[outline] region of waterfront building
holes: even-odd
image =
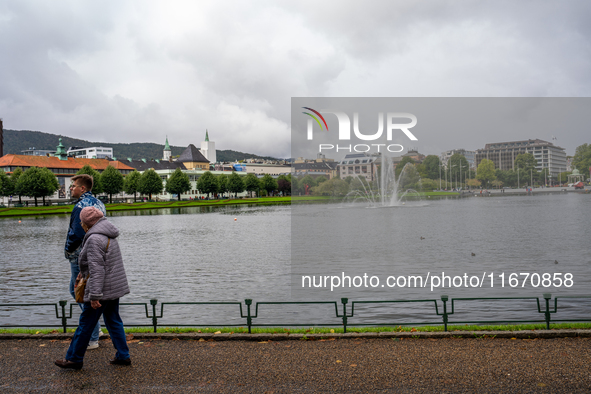
[[[113,148],[105,147],[91,147],[87,148],[75,147],[70,147],[67,151],[67,156],[72,156],[78,158],[89,158],[100,159],[113,158]]]
[[[447,167],[447,163],[450,157],[457,153],[464,156],[469,164],[470,168],[475,168],[475,157],[476,153],[475,151],[471,151],[464,149],[453,149],[441,153],[440,157],[441,163],[443,166]]]
[[[375,177],[376,171],[382,156],[378,153],[371,154],[367,153],[355,153],[353,154],[347,154],[342,161],[339,162],[337,167],[340,178],[344,179],[348,176],[356,176],[363,177],[368,181],[373,181]]]
[[[477,167],[484,158],[493,161],[495,168],[503,170],[515,170],[515,159],[519,154],[532,153],[537,162],[536,169],[538,172],[548,168],[550,178],[557,180],[560,172],[566,171],[567,165],[567,161],[565,149],[554,145],[553,143],[538,139],[530,139],[528,140],[492,143],[487,143],[484,149],[478,149],[476,152],[476,165]]]

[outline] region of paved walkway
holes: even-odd
[[[230,341],[160,339],[155,337],[129,340],[133,363],[132,367],[112,366],[106,362],[114,353],[109,339],[101,340],[99,349],[86,352],[84,368],[80,371],[59,370],[52,362],[64,356],[70,339],[8,339],[0,341],[0,393],[47,392],[63,393],[76,391],[91,392],[176,393],[203,392],[223,393],[360,392],[413,393],[421,392],[538,393],[591,393],[591,338],[524,339],[410,338],[373,338],[308,340],[254,341],[235,340]]]

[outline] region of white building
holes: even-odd
[[[170,161],[171,159],[171,149],[169,145],[168,138],[166,137],[165,147],[163,151],[163,156],[162,160],[165,161]]]
[[[447,167],[447,163],[450,157],[457,153],[464,156],[468,163],[470,168],[475,168],[475,159],[476,151],[470,151],[463,149],[453,149],[448,151],[441,153],[440,158],[442,165]]]
[[[209,141],[208,131],[206,129],[206,134],[205,141],[201,141],[201,148],[200,150],[202,155],[212,164],[216,163],[217,162],[215,146],[215,142],[211,141]]]
[[[100,159],[113,158],[113,148],[103,147],[98,147],[80,148],[72,147],[68,149],[67,154],[69,156],[73,156],[77,158]]]

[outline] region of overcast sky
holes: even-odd
[[[0,1],[0,114],[7,129],[39,130],[92,141],[164,143],[166,135],[173,146],[199,145],[208,129],[217,149],[229,149],[279,157],[290,157],[290,97],[589,97],[591,90],[591,1],[571,1],[331,1],[59,1]],[[494,140],[494,136],[480,135],[467,147],[460,136],[450,134],[443,144],[417,144],[421,153],[436,154],[451,148],[477,149]],[[556,143],[572,155],[576,146],[591,140],[586,130],[556,130]],[[528,136],[551,140],[551,135]]]

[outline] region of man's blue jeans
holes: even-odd
[[[69,288],[70,293],[75,300],[75,292],[74,288],[77,277],[80,271],[78,263],[78,257],[69,260],[71,265],[71,279],[70,283]],[[100,333],[100,324],[98,320],[90,338],[90,341],[98,341]],[[80,308],[84,311],[83,303],[79,303]]]
[[[79,324],[66,355],[66,360],[74,362],[82,362],[89,342],[92,331],[102,314],[106,326],[109,332],[113,345],[117,351],[115,357],[120,360],[126,360],[130,358],[129,351],[124,330],[124,326],[119,314],[119,299],[113,300],[100,300],[101,308],[93,309],[90,302],[83,303],[83,311],[80,317]]]

